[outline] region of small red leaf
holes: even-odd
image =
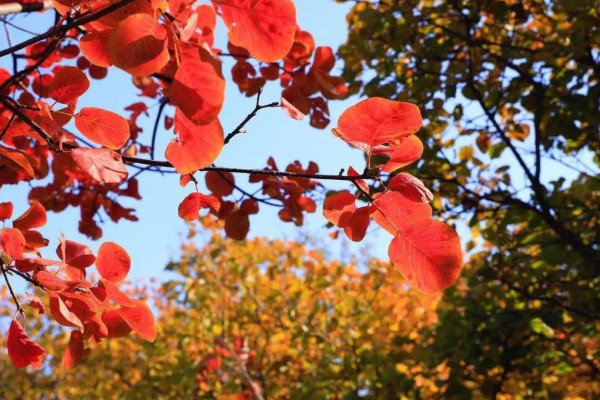
[[[389,255],[392,262],[407,280],[421,290],[428,293],[436,292],[445,289],[453,284],[459,275],[463,258],[460,240],[455,231],[449,226],[439,221],[433,220],[425,220],[413,224],[393,239],[389,248]]]
[[[432,215],[432,210],[428,203],[415,203],[397,192],[389,191],[375,197],[374,205],[376,206],[376,210],[373,214],[373,218],[375,222],[394,236],[408,227],[413,223],[418,221],[431,219]]]
[[[56,73],[50,85],[49,92],[49,97],[61,103],[66,104],[76,100],[87,91],[90,85],[88,78],[79,68],[70,66],[63,66]]]
[[[39,202],[35,201],[26,212],[13,221],[13,227],[14,227],[23,231],[41,227],[45,225],[47,221],[47,217],[46,212],[43,206]]]
[[[236,210],[231,213],[226,217],[225,222],[225,231],[228,237],[235,240],[244,240],[248,234],[250,225],[248,215],[240,210]]]
[[[147,341],[152,342],[155,340],[157,334],[154,317],[149,307],[142,302],[138,301],[136,307],[122,307],[117,310],[118,313],[134,332]]]
[[[23,255],[24,247],[26,243],[25,239],[22,233],[19,229],[13,228],[9,228],[5,229],[0,229],[0,243],[5,252],[13,259],[19,258]]]
[[[64,326],[77,327],[83,330],[83,324],[81,320],[74,312],[70,310],[60,296],[55,293],[50,292],[50,311],[55,320],[60,324]]]
[[[422,126],[422,119],[418,107],[414,104],[389,100],[381,98],[374,97],[362,101],[347,109],[341,116],[338,122],[338,128],[334,129],[334,133],[352,146],[369,153],[373,147],[388,143],[395,146],[403,137],[413,134]]]
[[[82,244],[68,240],[63,240],[56,249],[57,256],[64,260],[65,263],[76,268],[84,269],[92,265],[95,261],[95,257],[90,248]]]
[[[220,201],[216,197],[194,192],[187,196],[180,204],[178,208],[178,214],[180,218],[189,221],[198,220],[200,209],[205,208],[211,208],[216,214],[220,207]]]
[[[85,135],[89,139],[113,150],[117,150],[123,147],[130,137],[130,133],[129,124],[125,118],[113,112],[99,108],[93,107],[83,107],[75,117],[75,125],[79,131]]]
[[[106,326],[108,333],[108,337],[112,338],[116,338],[123,337],[127,335],[131,332],[131,329],[127,323],[120,314],[117,310],[106,310],[102,315],[102,321]]]
[[[410,174],[406,173],[399,173],[391,179],[388,186],[389,190],[399,192],[412,201],[417,202],[429,203],[433,198],[433,194],[425,186],[422,181]]]
[[[167,147],[165,154],[166,158],[170,161],[179,173],[183,175],[195,172],[195,171],[206,167],[213,163],[219,155],[224,144],[223,130],[219,121],[216,119],[206,125],[198,126],[191,121],[178,109],[175,114],[175,131],[179,133],[179,138],[171,141]]]
[[[69,281],[61,279],[52,273],[46,270],[36,270],[33,276],[36,281],[46,289],[52,291],[64,291],[73,290],[79,286],[80,282],[78,281]]]
[[[7,338],[7,347],[9,356],[15,367],[19,368],[31,365],[35,370],[40,368],[46,353],[44,349],[28,337],[26,333],[18,321],[14,319],[9,328]]]
[[[81,37],[79,43],[81,51],[87,60],[93,64],[100,67],[108,67],[112,65],[108,51],[108,41],[113,31],[111,28],[103,31],[94,32],[90,32]]]
[[[131,266],[131,260],[126,250],[117,244],[112,242],[105,242],[99,247],[96,262],[96,266],[100,274],[105,278],[113,282],[118,282],[126,278]]]
[[[26,292],[26,296],[28,301],[29,306],[30,306],[38,310],[38,314],[41,315],[45,314],[45,307],[43,303],[40,298],[36,296]]]
[[[90,353],[90,349],[84,348],[83,336],[80,331],[75,330],[71,332],[69,341],[64,353],[63,357],[62,364],[65,369],[70,369],[72,368],[88,357]]]
[[[348,222],[344,227],[344,231],[349,239],[355,242],[360,242],[364,237],[366,233],[370,220],[371,208],[368,206],[357,209],[352,215]]]
[[[408,165],[418,160],[423,155],[423,144],[419,138],[414,135],[410,135],[410,136],[400,139],[399,143],[391,149],[390,158],[388,162],[382,167],[382,172],[391,172]]]
[[[231,0],[226,2],[216,1],[212,3],[220,8],[223,19],[229,31],[228,38],[234,45],[246,48],[254,58],[264,62],[273,62],[285,57],[292,47],[294,40],[297,23],[296,18],[296,10],[294,4],[291,0]]]
[[[225,172],[217,171],[208,171],[205,176],[205,182],[207,187],[215,196],[220,197],[224,197],[229,195],[233,193],[235,180],[234,176],[231,172],[223,171]]]
[[[345,227],[349,222],[353,215],[356,208],[355,204],[356,200],[355,196],[348,191],[342,191],[326,197],[323,206],[323,214],[328,221],[339,227]]]
[[[100,282],[105,289],[107,298],[111,299],[117,304],[121,306],[130,307],[135,307],[137,304],[136,300],[130,298],[118,288],[116,284],[106,279],[101,279]]]
[[[107,183],[120,183],[127,179],[128,173],[124,166],[120,155],[112,150],[103,148],[103,149],[78,148],[71,151],[70,153],[77,166],[85,171],[97,181]]]
[[[13,210],[13,206],[12,202],[3,202],[5,203],[0,203],[0,221],[3,221],[11,218],[12,216]]]

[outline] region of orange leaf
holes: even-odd
[[[34,201],[28,210],[23,213],[23,214],[13,221],[13,227],[14,227],[23,231],[27,230],[41,227],[45,225],[47,221],[47,217],[46,212],[43,206],[38,201]]]
[[[193,56],[185,57],[174,76],[172,85],[168,93],[171,103],[176,106],[192,121],[198,125],[208,124],[217,118],[224,102],[225,82],[221,72],[221,64],[217,61],[205,50],[201,48],[193,50]]]
[[[123,147],[130,137],[130,133],[129,124],[125,118],[113,112],[99,108],[91,107],[83,107],[75,117],[75,125],[79,131],[85,135],[89,139],[113,150],[117,150]]]
[[[82,244],[68,240],[63,240],[56,249],[57,256],[64,260],[65,263],[76,268],[84,269],[92,265],[95,261],[95,257],[90,248]]]
[[[96,262],[96,266],[101,276],[113,282],[118,282],[124,279],[127,275],[131,266],[131,259],[125,249],[113,242],[105,242],[99,247]]]
[[[35,370],[40,368],[46,353],[44,349],[28,337],[26,333],[18,321],[14,319],[9,328],[6,341],[9,356],[15,367],[19,368],[31,365]]]
[[[106,279],[101,279],[100,282],[104,288],[106,292],[106,296],[117,304],[121,306],[131,307],[135,307],[137,304],[136,300],[132,299],[120,290],[116,284]]]
[[[136,307],[122,307],[116,310],[118,313],[134,332],[147,341],[152,342],[155,340],[157,334],[154,317],[149,307],[142,302],[138,301]]]
[[[433,220],[426,220],[415,223],[399,234],[393,239],[389,247],[389,255],[392,262],[404,277],[411,283],[424,292],[431,293],[446,289],[455,282],[460,272],[463,257],[459,237],[451,227],[439,221]]]
[[[227,2],[213,1],[213,4],[218,5],[222,13],[222,17],[229,31],[228,38],[234,45],[246,48],[254,58],[264,62],[273,62],[285,57],[292,47],[294,41],[296,28],[296,10],[294,4],[291,0],[228,0]]]
[[[91,177],[100,182],[109,183],[119,183],[127,179],[128,173],[124,166],[120,155],[112,150],[104,148],[100,149],[78,148],[71,151],[70,153],[77,166],[87,172]]]
[[[415,133],[422,126],[422,119],[418,107],[412,103],[399,102],[375,97],[364,100],[349,108],[342,114],[338,122],[338,128],[334,129],[334,133],[349,144],[366,152],[370,152],[373,147],[387,143],[394,145],[402,138]]]
[[[52,291],[60,291],[73,290],[79,286],[80,281],[69,281],[61,279],[56,276],[52,273],[46,270],[36,270],[33,275],[34,279],[46,289]]]
[[[86,92],[90,85],[88,78],[79,68],[70,66],[64,66],[57,71],[50,85],[49,92],[49,97],[61,103],[66,104],[76,100],[83,94]]]
[[[131,15],[119,22],[109,38],[108,45],[108,53],[113,64],[118,67],[135,76],[146,76],[159,71],[169,62],[169,53],[167,47],[167,33],[164,27],[158,25],[153,16],[143,13]]]
[[[429,190],[419,179],[408,173],[399,173],[392,178],[389,183],[388,188],[390,190],[398,192],[402,194],[409,199],[415,202],[420,202],[427,203],[432,201],[433,195]]]
[[[65,303],[56,293],[50,292],[50,310],[52,315],[57,322],[63,326],[76,327],[83,329],[83,324],[79,317],[73,312],[69,309]]]
[[[223,131],[220,123],[217,118],[207,125],[200,126],[196,125],[191,121],[178,109],[175,114],[175,131],[179,133],[179,138],[171,141],[167,147],[165,154],[166,158],[170,161],[179,173],[183,175],[191,173],[208,166],[213,163],[220,153],[224,143]]]
[[[413,223],[418,221],[431,219],[432,214],[432,210],[428,203],[416,203],[408,199],[398,192],[387,192],[375,197],[374,205],[376,206],[376,210],[373,214],[373,218],[375,222],[394,236],[408,227]]]
[[[195,192],[187,196],[180,204],[178,208],[178,214],[180,218],[189,221],[198,220],[200,209],[205,208],[210,208],[217,213],[220,207],[220,202],[216,197]]]

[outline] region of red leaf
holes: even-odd
[[[113,282],[118,282],[126,278],[131,266],[131,260],[126,250],[117,244],[112,242],[105,242],[99,247],[96,262],[96,266],[100,274],[105,278]]]
[[[220,207],[220,201],[216,197],[194,192],[187,196],[180,204],[178,208],[178,214],[180,218],[189,221],[193,221],[198,219],[200,209],[205,208],[211,208],[216,214]]]
[[[42,205],[38,201],[34,201],[28,210],[23,213],[23,214],[13,221],[13,227],[14,227],[23,231],[41,227],[45,225],[47,221],[46,211]]]
[[[243,201],[240,207],[240,211],[244,213],[249,215],[253,214],[257,214],[259,212],[259,208],[258,201],[254,199],[250,198],[248,198]]]
[[[87,91],[90,85],[88,78],[79,68],[70,66],[64,66],[57,71],[50,85],[49,92],[49,97],[61,103],[66,104],[76,100]]]
[[[414,135],[409,136],[401,139],[399,143],[392,148],[389,161],[382,167],[382,172],[391,172],[408,165],[421,158],[423,151],[423,145],[420,139]]]
[[[154,317],[149,307],[142,302],[137,302],[137,307],[122,307],[116,310],[118,313],[134,332],[147,341],[152,342],[155,340],[157,334]]]
[[[373,147],[388,143],[395,146],[403,137],[413,134],[422,126],[422,119],[418,107],[412,103],[399,102],[375,97],[364,100],[349,108],[342,114],[338,122],[338,128],[334,129],[334,133],[352,146],[369,153]]]
[[[77,327],[83,330],[83,324],[81,320],[74,312],[70,310],[60,296],[55,293],[50,292],[50,310],[52,315],[56,321],[60,324],[64,326],[73,327]]]
[[[36,296],[29,293],[26,293],[26,298],[27,296],[29,306],[30,306],[38,310],[38,315],[42,315],[45,314],[45,307],[43,303],[40,298]]]
[[[26,333],[18,321],[14,319],[9,328],[7,338],[7,347],[9,356],[15,367],[19,368],[31,365],[35,370],[40,368],[46,353],[44,349],[28,337]]]
[[[409,282],[424,292],[431,293],[446,289],[454,283],[460,272],[463,258],[459,236],[451,227],[441,222],[434,220],[425,220],[412,225],[394,238],[389,246],[389,256],[395,266]]]
[[[235,240],[244,240],[248,234],[250,225],[248,215],[240,210],[236,210],[231,213],[226,217],[225,222],[225,231],[228,237]]]
[[[56,249],[57,256],[64,260],[65,263],[76,268],[84,269],[92,265],[96,258],[89,247],[73,241],[67,240],[63,240]]]
[[[352,215],[348,222],[344,227],[344,231],[349,239],[356,242],[360,242],[364,237],[366,233],[370,221],[371,207],[368,206],[357,209]]]
[[[375,197],[374,205],[376,206],[376,210],[373,214],[373,218],[375,222],[390,233],[395,236],[415,222],[430,219],[432,215],[432,210],[428,203],[416,203],[408,199],[398,192],[387,192]]]
[[[90,349],[84,348],[83,336],[80,331],[75,330],[71,332],[69,341],[64,353],[63,357],[62,364],[65,369],[70,369],[72,368],[88,357],[90,353]]]
[[[136,300],[130,298],[118,288],[116,284],[106,279],[101,279],[100,284],[104,287],[107,297],[112,300],[117,304],[121,306],[130,307],[135,307],[137,304]]]
[[[316,211],[316,204],[314,200],[306,196],[300,196],[297,200],[296,202],[298,206],[308,213],[312,213]]]
[[[120,183],[127,179],[128,173],[122,162],[121,156],[117,153],[109,149],[104,148],[100,149],[78,148],[71,151],[70,153],[77,166],[85,171],[97,181],[107,183]]]
[[[303,112],[298,108],[290,101],[288,101],[282,94],[281,102],[281,106],[284,112],[291,118],[297,120],[304,120],[306,117],[306,113]]]
[[[79,43],[81,51],[87,60],[93,64],[100,67],[108,67],[112,65],[108,51],[108,42],[113,30],[108,28],[107,30],[95,32],[90,32],[81,37]]]
[[[221,64],[217,61],[205,49],[194,49],[199,52],[192,57],[184,58],[173,79],[172,85],[168,93],[171,103],[176,106],[194,123],[198,125],[205,125],[216,119],[220,112],[224,101],[225,81],[221,72]]]
[[[30,258],[19,258],[15,260],[15,267],[21,272],[25,273],[32,272],[36,270],[44,268],[48,266],[57,265],[61,265],[63,262],[56,260],[51,260],[35,257]]]
[[[0,221],[3,221],[11,218],[13,213],[13,206],[12,202],[2,202],[4,203],[0,203]]]
[[[328,221],[339,227],[344,227],[348,224],[356,209],[355,202],[357,198],[348,191],[342,191],[326,197],[323,206],[323,214]]]
[[[212,1],[215,5],[219,7],[222,13],[222,17],[229,31],[228,35],[229,41],[235,45],[246,48],[254,58],[264,62],[273,62],[285,57],[293,45],[297,23],[294,3],[289,0],[230,0],[226,2]]]
[[[165,154],[166,158],[170,161],[179,173],[183,175],[191,173],[208,166],[214,162],[220,153],[224,143],[223,131],[220,123],[217,118],[207,125],[199,126],[194,124],[178,109],[175,114],[175,131],[179,133],[179,138],[171,141],[167,147]]]
[[[167,46],[167,33],[164,27],[158,25],[153,16],[143,13],[138,13],[129,16],[118,23],[111,35],[108,42],[108,53],[113,64],[118,67],[135,76],[146,76],[161,70],[169,62],[169,54]]]
[[[434,195],[425,186],[422,181],[410,174],[406,173],[399,173],[391,179],[388,186],[389,190],[399,192],[409,199],[415,202],[420,202],[427,203],[432,201]]]
[[[361,179],[358,179],[354,181],[362,191],[368,194],[369,192],[369,187],[365,180]],[[350,176],[360,176],[360,175],[351,165],[348,169],[347,175]]]
[[[117,150],[123,147],[130,137],[130,133],[129,124],[126,119],[116,113],[99,108],[91,107],[83,107],[75,117],[75,125],[79,131],[85,135],[89,139],[113,150]]]
[[[230,172],[210,171],[205,174],[205,182],[207,187],[215,196],[220,197],[224,197],[229,195],[233,193],[234,187],[232,183],[235,183],[234,175]]]
[[[26,242],[24,237],[22,233],[19,229],[13,228],[9,228],[5,229],[0,229],[0,243],[5,252],[13,259],[19,258],[22,256]]]
[[[106,310],[102,315],[102,321],[106,326],[108,333],[108,337],[112,338],[116,338],[123,337],[127,335],[131,332],[131,329],[127,323],[120,314],[117,310]]]
[[[33,275],[34,279],[46,289],[52,291],[62,291],[73,290],[79,286],[80,282],[78,281],[67,281],[59,278],[50,272],[45,270],[36,270]]]

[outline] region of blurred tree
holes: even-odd
[[[435,331],[436,355],[449,362],[452,371],[446,398],[466,399],[476,392],[487,398],[562,398],[546,386],[550,380],[564,381],[560,393],[576,392],[575,383],[563,377],[575,374],[592,382],[600,381],[599,327],[600,319],[600,231],[599,218],[600,112],[600,2],[591,0],[521,1],[506,0],[452,1],[383,0],[374,2],[358,1],[349,14],[349,37],[338,53],[345,59],[345,78],[351,83],[351,91],[425,104],[423,137],[427,155],[415,166],[422,177],[427,175],[439,198],[433,201],[440,216],[468,220],[473,233],[471,261],[466,269],[464,286],[447,291],[440,313],[440,322]],[[579,395],[591,399],[600,396],[598,385],[590,383]]]
[[[593,361],[584,357],[598,349],[597,331],[571,333],[580,323],[566,311],[553,317],[549,310],[541,312],[532,303],[519,305],[519,300],[511,290],[485,298],[489,287],[469,291],[463,282],[440,303],[441,295],[426,295],[408,287],[399,273],[390,272],[391,264],[374,260],[345,264],[327,260],[324,254],[296,242],[270,241],[259,238],[243,243],[224,238],[218,224],[205,218],[203,229],[189,231],[191,240],[183,246],[183,258],[167,267],[176,277],[150,293],[159,315],[157,342],[149,343],[126,338],[99,342],[85,362],[70,371],[62,368],[59,356],[51,359],[43,373],[15,369],[5,355],[0,361],[0,398],[5,399],[190,399],[195,398],[242,399],[402,399],[489,398],[502,371],[497,365],[518,360],[523,369],[506,370],[504,387],[522,395],[502,398],[539,398],[590,399],[599,393],[599,384],[590,370]],[[56,326],[32,317],[28,329],[51,354],[60,354],[68,339],[56,340]],[[13,311],[7,299],[3,312],[8,315]],[[552,352],[545,348],[548,339],[553,341]],[[561,319],[561,327],[549,327]],[[497,347],[498,341],[505,341],[504,347]],[[199,241],[207,244],[201,248],[196,247]]]

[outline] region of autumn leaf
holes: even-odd
[[[393,146],[398,144],[401,139],[415,133],[421,127],[422,119],[418,108],[415,104],[395,101],[375,97],[364,100],[349,108],[339,117],[338,126],[333,132],[338,136],[352,146],[369,153],[373,147],[388,143]]]
[[[220,153],[224,143],[223,131],[220,123],[217,119],[213,120],[210,124],[201,126],[196,125],[190,120],[178,109],[175,114],[175,130],[179,135],[178,139],[173,139],[167,147],[165,154],[166,158],[170,161],[179,173],[183,175],[195,172],[212,164]]]
[[[197,192],[194,192],[187,196],[180,204],[178,208],[178,214],[180,218],[189,221],[193,221],[199,219],[199,213],[202,208],[209,208],[218,213],[220,206],[220,201],[216,197],[202,194]]]
[[[355,203],[357,198],[348,191],[343,191],[327,196],[323,205],[323,214],[328,221],[339,227],[345,227],[350,221],[356,209]]]
[[[116,310],[117,312],[132,330],[145,340],[152,342],[155,340],[157,334],[154,317],[149,307],[145,304],[138,301],[136,307],[122,307]]]
[[[213,1],[213,4],[217,5],[221,11],[223,19],[228,29],[228,37],[231,43],[247,49],[254,58],[264,62],[272,62],[284,58],[291,48],[294,40],[296,28],[296,11],[294,3],[290,0],[230,0],[226,1]]]
[[[40,202],[34,201],[28,210],[26,210],[23,214],[13,221],[13,227],[24,231],[41,227],[45,225],[47,221],[47,215],[45,209]]]
[[[129,16],[119,22],[109,38],[108,45],[108,52],[111,62],[116,66],[135,76],[145,76],[159,71],[166,65],[170,58],[167,46],[167,33],[164,27],[158,25],[153,16],[145,13],[137,13]]]
[[[0,243],[3,249],[8,255],[12,259],[16,259],[22,256],[26,242],[24,237],[22,233],[19,229],[13,228],[0,229]]]
[[[388,189],[394,191],[399,192],[407,198],[415,202],[421,202],[428,203],[432,201],[433,195],[425,185],[419,179],[408,173],[399,173],[391,179],[388,185]]]
[[[45,350],[35,342],[29,338],[19,322],[14,318],[10,325],[6,341],[9,356],[15,367],[20,368],[30,365],[35,369],[39,369],[41,366],[46,354]]]
[[[459,275],[463,260],[460,239],[454,230],[448,225],[436,220],[424,220],[414,223],[396,235],[389,247],[389,256],[392,262],[404,277],[412,284],[426,293],[431,293],[446,289],[454,283]]]
[[[127,179],[128,173],[124,166],[120,155],[112,150],[105,148],[101,149],[78,148],[71,151],[70,153],[77,166],[88,173],[90,176],[100,182],[109,183],[119,183]]]
[[[100,67],[110,67],[112,64],[108,48],[108,43],[113,31],[111,28],[103,31],[95,31],[89,32],[82,36],[79,43],[81,51],[87,60],[93,64]]]
[[[123,147],[130,137],[129,125],[126,119],[119,115],[110,111],[94,107],[84,107],[75,116],[75,125],[79,131],[85,135],[89,139],[113,150],[117,150]]]
[[[50,85],[49,92],[49,97],[61,103],[66,104],[76,100],[87,91],[90,85],[88,78],[79,68],[70,66],[63,66],[56,73]]]
[[[128,275],[131,265],[131,260],[129,254],[119,245],[113,242],[105,242],[99,247],[96,260],[96,266],[100,274],[109,281],[116,282],[122,281]]]
[[[394,236],[406,229],[414,223],[419,221],[431,219],[432,215],[432,210],[430,205],[426,203],[418,203],[414,202],[397,192],[388,191],[375,197],[374,205],[376,209],[373,214],[373,218],[375,222]]]

